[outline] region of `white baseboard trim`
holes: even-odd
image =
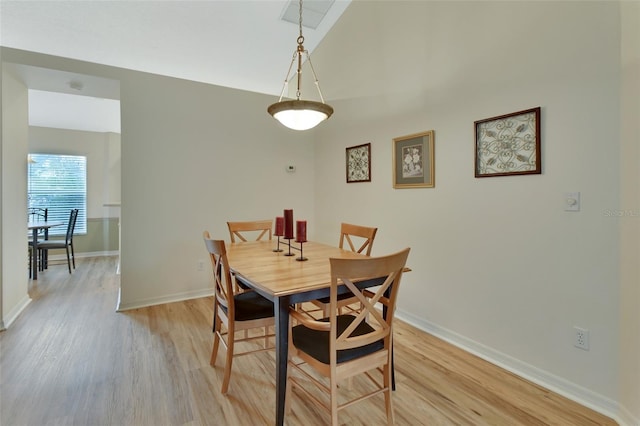
[[[640,417],[635,417],[625,406],[620,406],[620,415],[618,419],[615,419],[620,426],[640,426]]]
[[[25,297],[9,312],[8,312],[6,317],[1,320],[3,328],[0,328],[0,331],[7,329],[17,318],[22,311],[32,302],[31,298],[26,294]]]
[[[615,420],[622,426],[640,424],[636,422],[622,422],[618,415],[621,410],[619,404],[615,401],[580,386],[567,380],[540,369],[452,331],[439,326],[402,310],[396,310],[396,317],[418,328],[506,370],[576,402]]]
[[[84,258],[100,257],[111,256],[116,256],[120,253],[116,250],[117,251],[107,251],[93,252],[75,253],[75,259]],[[60,252],[56,254],[49,254],[49,260],[58,261],[63,261],[66,263],[66,252]]]
[[[116,308],[116,312],[121,312],[134,309],[170,303],[205,297],[209,297],[213,295],[213,289],[204,289],[188,292],[177,293],[169,295],[140,300],[126,303],[121,303],[120,292],[118,296],[118,304]]]

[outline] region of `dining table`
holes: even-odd
[[[330,258],[362,258],[367,256],[348,250],[312,241],[304,242],[300,251],[300,243],[267,241],[232,243],[227,246],[227,255],[230,269],[240,281],[274,303],[275,325],[276,391],[276,425],[283,425],[284,421],[289,334],[289,307],[312,300],[329,296],[331,283]],[[360,289],[381,284],[384,278],[358,281],[357,285]],[[338,288],[338,294],[349,292],[343,285]],[[283,251],[276,251],[278,247]]]
[[[29,221],[27,225],[28,230],[32,230],[32,260],[31,264],[32,270],[32,279],[37,281],[38,263],[38,237],[39,231],[43,230],[47,230],[51,228],[56,226],[60,226],[66,223],[62,221]]]

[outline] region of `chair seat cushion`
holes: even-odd
[[[265,318],[274,317],[274,307],[273,303],[256,292],[254,291],[245,291],[234,296],[235,304],[235,321],[245,321]]]
[[[295,346],[300,350],[308,354],[319,361],[325,364],[329,364],[330,338],[328,331],[313,330],[303,325],[299,325],[292,328],[292,338]],[[384,340],[379,340],[368,345],[354,349],[340,350],[337,353],[337,362],[342,363],[384,349]],[[337,334],[339,335],[352,323],[355,318],[353,315],[337,315]],[[368,323],[362,322],[354,331],[351,336],[357,336],[366,334],[374,330]],[[329,318],[320,319],[320,321],[328,322]]]
[[[41,249],[62,249],[66,248],[71,244],[67,244],[64,240],[48,240],[44,241],[38,242],[38,248]]]

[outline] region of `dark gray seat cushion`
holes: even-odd
[[[303,325],[299,325],[292,328],[292,339],[296,347],[324,364],[329,364],[329,332],[314,330]],[[380,340],[362,347],[345,350],[339,350],[337,353],[337,362],[340,363],[352,360],[360,357],[380,350],[384,348],[384,341]],[[353,315],[339,315],[337,318],[337,334],[339,335],[352,323],[355,318]],[[354,331],[351,336],[359,336],[375,331],[367,322],[362,322]],[[328,317],[320,320],[325,322],[329,321]]]
[[[247,291],[234,296],[235,304],[235,321],[245,321],[265,318],[274,317],[274,307],[273,303],[256,292],[254,291]],[[228,310],[224,307],[222,307],[225,312]]]

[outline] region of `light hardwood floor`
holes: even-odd
[[[212,299],[206,298],[116,313],[115,308],[119,284],[115,258],[76,259],[77,269],[69,276],[65,265],[53,265],[28,286],[32,302],[8,330],[0,333],[0,424],[4,426],[25,425],[124,425],[147,426],[180,425],[269,425],[274,423],[274,353],[264,353],[235,359],[229,392],[226,397],[220,394],[222,353],[215,368],[210,367]],[[612,420],[513,375],[399,321],[395,334],[397,391],[393,392],[397,425],[615,425]],[[383,400],[381,396],[345,410],[340,416],[341,424],[368,425],[384,424]],[[328,424],[327,416],[308,405],[294,392],[287,424],[310,426]],[[353,390],[363,385],[354,379]]]

